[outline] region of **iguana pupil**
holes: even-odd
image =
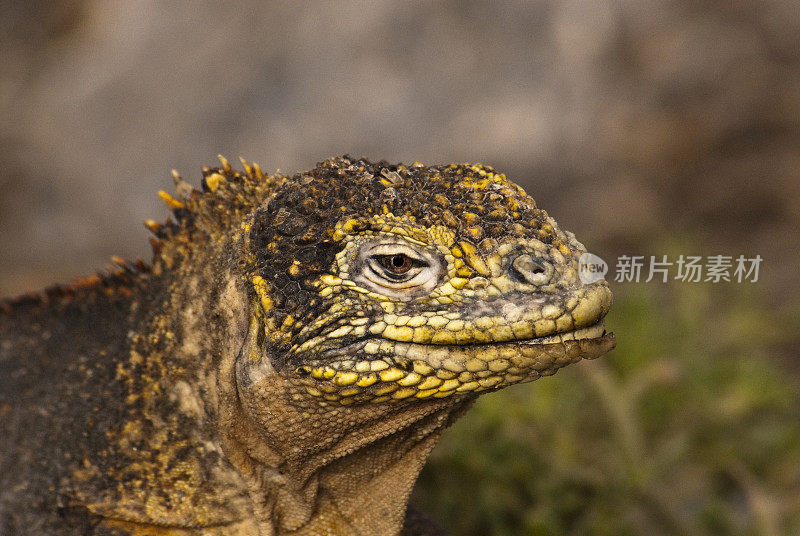
[[[384,256],[380,257],[381,264],[394,273],[399,274],[403,274],[409,271],[413,265],[413,261],[408,256],[401,254],[397,254],[392,256]]]

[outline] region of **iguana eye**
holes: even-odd
[[[413,266],[414,268],[415,261],[405,254],[399,253],[392,255],[382,255],[377,257],[378,262],[391,273],[400,275],[405,274],[410,271]]]
[[[357,269],[353,279],[371,290],[399,299],[411,299],[431,291],[440,281],[443,271],[443,260],[438,252],[430,251],[426,248],[397,238],[380,238],[365,242],[358,250],[356,263]]]
[[[381,244],[374,248],[368,260],[368,268],[377,276],[384,279],[389,283],[401,283],[414,280],[429,264],[420,253],[402,244],[391,245],[387,244]]]

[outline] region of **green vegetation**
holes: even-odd
[[[479,399],[474,409],[445,434],[421,477],[414,500],[457,535],[765,535],[800,534],[800,384],[792,359],[796,353],[800,315],[777,312],[756,300],[758,285],[646,284],[614,285],[615,303],[606,325],[618,334],[618,349],[598,360],[569,366],[554,377],[504,390]]]

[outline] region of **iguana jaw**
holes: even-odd
[[[554,374],[559,368],[582,359],[593,359],[611,350],[616,342],[613,334],[606,334],[603,320],[611,305],[611,294],[606,283],[602,281],[587,285],[577,285],[551,294],[534,292],[527,295],[515,293],[489,301],[479,301],[456,308],[431,335],[432,317],[418,311],[415,316],[379,315],[366,324],[356,326],[343,337],[336,335],[345,331],[340,329],[318,335],[308,343],[300,344],[293,360],[298,364],[288,370],[302,389],[322,403],[348,405],[367,402],[378,403],[402,400],[443,398],[455,395],[488,391]],[[364,335],[358,337],[351,336],[357,330]]]
[[[309,394],[327,401],[344,405],[367,402],[376,403],[406,399],[444,398],[453,395],[492,390],[554,374],[559,368],[582,359],[594,359],[613,349],[616,343],[614,333],[605,333],[603,320],[592,326],[529,340],[484,344],[448,345],[434,345],[398,342],[384,339],[369,339],[327,352],[324,364],[298,366],[294,373],[305,377],[305,388]]]

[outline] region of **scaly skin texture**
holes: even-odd
[[[155,235],[153,268],[116,261],[123,270],[0,305],[0,533],[24,535],[297,535],[438,534],[416,511],[405,512],[412,485],[441,432],[481,393],[545,376],[574,361],[600,356],[615,345],[601,324],[612,300],[606,282],[580,283],[577,258],[586,250],[506,177],[483,165],[404,166],[338,157],[293,177],[269,176],[243,161],[245,172],[235,172],[223,158],[221,168],[204,168],[203,191],[195,190],[176,175],[177,197],[160,193],[176,218],[163,225],[145,222]]]

